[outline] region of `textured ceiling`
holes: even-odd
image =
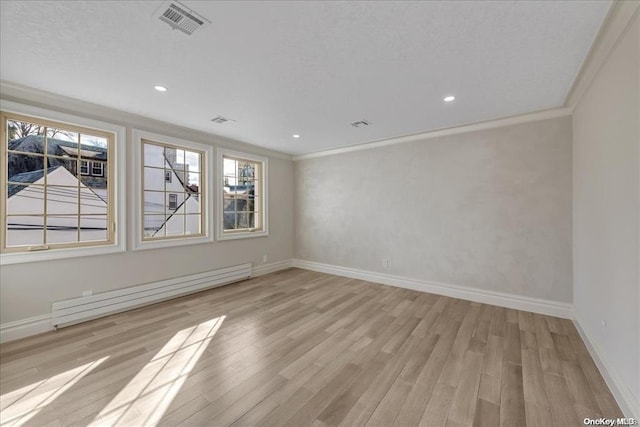
[[[382,2],[292,2],[247,1],[229,2],[182,1],[213,23],[188,36],[151,17],[163,2],[143,1],[5,1],[0,2],[1,79],[294,154],[312,152],[561,106],[610,6],[610,1]],[[236,121],[220,125],[209,120],[220,114]],[[373,125],[356,129],[349,124],[364,118]],[[445,105],[441,100],[446,94],[456,94],[456,102]],[[165,94],[152,90],[157,83],[170,88]]]

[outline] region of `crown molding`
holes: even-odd
[[[292,155],[240,141],[170,123],[92,103],[11,82],[0,80],[0,99],[6,100],[81,116],[122,125],[131,129],[135,128],[146,131],[164,134],[205,144],[218,146],[231,149],[289,160],[292,160]]]
[[[292,156],[294,161],[339,154],[348,152],[372,149],[380,147],[429,139],[460,134],[491,129],[537,121],[567,116],[573,114],[571,109],[562,107],[562,108],[549,109],[515,116],[474,123],[398,137],[349,146],[320,151],[312,153],[297,155]]]
[[[591,48],[576,77],[572,86],[565,99],[564,106],[572,110],[580,100],[593,79],[605,62],[609,55],[614,49],[618,42],[640,10],[640,1],[615,0],[612,4],[608,13],[598,33],[595,38]]]

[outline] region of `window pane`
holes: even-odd
[[[39,144],[40,148],[39,152],[42,153],[42,135],[44,131],[44,127],[27,121],[11,120],[7,120],[7,134],[9,143],[8,148],[10,150],[29,152],[33,152],[33,146]]]
[[[78,187],[72,187],[54,186],[48,185],[45,191],[46,204],[47,214],[78,214],[79,200]]]
[[[251,183],[255,176],[255,164],[247,162],[239,162],[239,168],[237,173],[240,185],[247,185]]]
[[[165,196],[165,192],[144,191],[144,212],[154,214],[164,214],[165,210],[165,202],[164,200]]]
[[[47,130],[46,134],[48,139],[52,139],[53,138],[64,141],[71,141],[77,143],[79,137],[79,133],[65,129],[61,127],[57,127],[47,126],[46,129]]]
[[[201,174],[199,173],[193,173],[189,172],[188,175],[187,180],[185,184],[191,191],[198,192],[200,191]]]
[[[185,232],[187,235],[194,234],[201,234],[201,219],[202,221],[201,215],[186,215],[186,228]]]
[[[84,186],[80,188],[80,210],[81,214],[96,214],[107,215],[108,211],[108,193],[100,189],[94,190]]]
[[[186,201],[185,206],[186,213],[191,214],[200,214],[201,212],[201,199],[200,195],[196,194],[191,194],[187,197]]]
[[[167,193],[166,196],[167,210],[171,212],[180,211],[177,213],[184,213],[183,203],[185,198],[185,193]]]
[[[80,217],[80,242],[97,241],[101,241],[108,240],[108,230],[107,215],[84,215]]]
[[[164,236],[164,226],[165,219],[164,215],[144,214],[144,237],[157,237]]]
[[[237,215],[237,228],[253,228],[254,226],[254,213],[252,212],[239,212]]]
[[[165,188],[165,170],[156,168],[144,167],[144,190],[154,190],[163,191]]]
[[[237,228],[236,223],[236,213],[232,211],[225,211],[223,217],[223,224],[224,230],[235,229]]]
[[[9,184],[6,193],[8,197],[7,204],[7,214],[44,214],[44,186],[30,184]]]
[[[165,147],[165,152],[166,160],[171,168],[178,171],[183,171],[185,168],[185,163],[184,150],[179,149],[170,147]]]
[[[47,215],[46,243],[73,243],[78,241],[78,215]]]
[[[76,178],[77,172],[77,160],[69,158],[49,157],[48,155],[47,160],[48,172],[49,176],[47,180],[48,184],[74,185],[78,182]],[[55,176],[55,180],[51,178],[52,172],[56,172]]]
[[[82,134],[80,136],[81,143],[83,146],[87,146],[105,149],[105,151],[108,147],[108,140],[102,136],[98,136]]]
[[[223,208],[224,212],[232,212],[236,210],[236,205],[235,198],[231,196],[225,194],[225,196],[223,200]]]
[[[38,182],[43,178],[44,156],[28,155],[24,154],[8,153],[7,160],[7,176],[10,182],[25,183],[42,183]]]
[[[149,166],[162,168],[165,166],[164,153],[164,148],[160,146],[152,144],[144,143],[143,146],[144,166]]]
[[[224,185],[237,185],[237,161],[225,158],[223,161]]]
[[[77,158],[79,154],[78,151],[79,148],[78,143],[79,135],[77,133],[58,128],[47,127],[47,155],[67,157],[73,157]]]
[[[7,246],[40,245],[44,243],[43,216],[7,216]]]
[[[186,163],[185,169],[191,172],[200,172],[200,168],[201,154],[196,152],[186,151],[185,154],[185,165]]]
[[[166,235],[169,236],[184,235],[185,231],[185,216],[180,214],[174,214],[168,219],[165,225],[166,229]]]

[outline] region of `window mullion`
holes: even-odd
[[[43,192],[43,243],[46,245],[48,242],[48,234],[47,230],[48,218],[48,172],[48,130],[46,126],[42,128],[44,129],[43,140],[43,185],[44,183]]]
[[[81,181],[80,176],[76,173],[77,183],[77,217],[76,221],[77,227],[77,242],[81,242]],[[81,158],[81,152],[82,150],[80,133],[77,133],[78,137],[77,141],[78,145],[78,150],[77,157],[78,165]]]

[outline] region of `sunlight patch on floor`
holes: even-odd
[[[33,417],[45,407],[50,404],[59,396],[85,376],[108,358],[107,356],[98,360],[83,365],[38,382],[29,385],[0,396],[0,426],[5,427],[18,427],[23,425]]]
[[[221,316],[180,331],[160,350],[94,419],[90,426],[152,426],[157,424],[164,414],[215,334],[223,323],[225,316]]]

